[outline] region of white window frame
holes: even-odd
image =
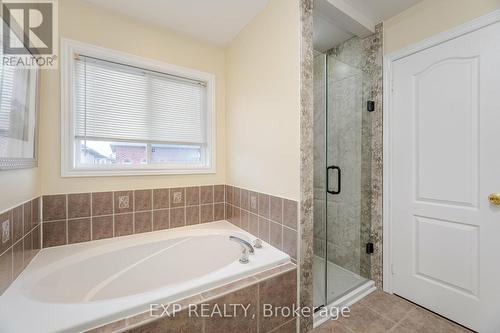
[[[61,39],[61,60],[60,64],[61,80],[61,177],[125,176],[144,175],[187,174],[210,174],[216,172],[216,123],[215,100],[215,75],[162,62],[88,44],[68,39]],[[166,164],[157,164],[126,166],[96,166],[86,167],[77,165],[76,154],[75,134],[75,100],[73,82],[73,77],[75,62],[75,57],[79,54],[90,56],[101,59],[137,67],[205,82],[207,87],[206,100],[206,124],[207,146],[202,150],[203,164],[182,164],[178,163]]]

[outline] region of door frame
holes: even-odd
[[[456,27],[409,46],[398,51],[393,52],[384,56],[383,81],[384,100],[383,115],[383,222],[383,290],[388,293],[393,294],[392,275],[392,220],[390,214],[390,209],[391,187],[392,182],[391,175],[391,162],[392,141],[390,129],[391,125],[393,81],[392,78],[392,67],[394,62],[398,60],[454,39],[500,21],[500,9],[499,9]]]

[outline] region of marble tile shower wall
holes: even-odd
[[[136,234],[221,220],[225,219],[225,185],[210,185],[204,186],[106,192],[51,195],[43,196],[43,247],[49,247]]]
[[[297,259],[297,240],[298,234],[297,230],[298,220],[298,203],[295,201],[232,186],[226,186],[226,220],[256,236],[288,254],[295,260]]]
[[[30,262],[41,248],[40,207],[40,198],[36,198],[0,214],[1,241],[0,244],[0,296],[19,275]]]

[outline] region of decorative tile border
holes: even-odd
[[[141,233],[191,225],[225,219],[225,185],[209,185],[202,186],[139,190],[49,195],[43,196],[43,219],[42,226],[44,248]]]
[[[40,198],[37,197],[14,208],[6,211],[0,214],[0,296],[27,266],[39,251],[41,247],[40,207]]]
[[[125,332],[136,333],[140,332],[173,331],[178,327],[184,327],[178,331],[214,332],[229,331],[233,332],[246,331],[273,332],[286,326],[288,330],[285,332],[295,332],[295,318],[276,317],[271,320],[261,317],[260,304],[271,303],[279,306],[296,304],[296,296],[288,290],[296,288],[296,266],[290,262],[243,279],[228,283],[189,297],[170,303],[171,305],[175,304],[180,306],[180,311],[169,317],[152,317],[150,310],[124,318],[88,331],[88,333],[110,333]],[[256,319],[242,318],[234,318],[229,320],[221,318],[190,318],[183,315],[190,304],[198,305],[203,303],[212,305],[219,304],[250,304],[256,315]],[[165,308],[172,309],[173,307],[165,304]],[[162,327],[167,327],[171,330],[162,330]],[[250,328],[255,325],[254,329]]]
[[[229,185],[226,185],[226,219],[230,222],[288,254],[295,260],[297,259],[297,242],[298,202],[282,198]]]

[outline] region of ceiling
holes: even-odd
[[[154,25],[171,29],[214,44],[223,45],[233,40],[236,36],[267,4],[269,0],[105,0],[85,0],[96,5]],[[338,44],[355,36],[364,37],[374,32],[375,25],[412,6],[421,0],[315,0],[314,15],[314,45],[316,50],[325,51]]]
[[[421,1],[422,0],[315,0],[314,11],[314,46],[316,50],[323,52],[355,36],[364,37],[374,32],[375,25],[399,13]]]
[[[348,0],[349,4],[373,20],[376,24],[388,19],[397,14],[421,1],[419,0]]]
[[[266,6],[268,0],[139,0],[85,0],[94,4],[145,22],[177,31],[205,41],[221,45],[228,43]]]

